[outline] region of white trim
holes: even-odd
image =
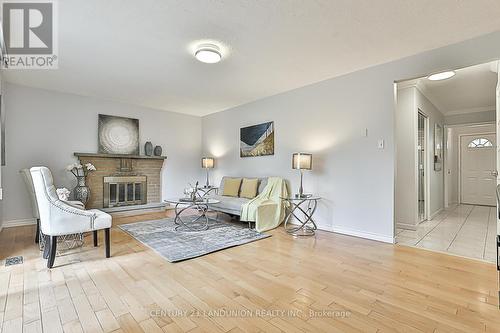
[[[15,227],[32,225],[36,225],[36,219],[34,218],[30,218],[32,219],[22,219],[6,221],[3,222],[2,228],[6,228]]]
[[[352,229],[344,227],[335,227],[337,226],[330,227],[318,226],[318,229],[321,230],[328,231],[345,235],[368,239],[392,244],[396,243],[394,237],[368,232]]]
[[[478,127],[490,125],[494,125],[496,124],[495,121],[488,121],[486,122],[477,122],[473,123],[457,124],[452,124],[444,125],[448,128],[467,127]]]
[[[393,142],[393,173],[392,196],[392,217],[391,221],[392,225],[392,236],[394,240],[396,236],[396,190],[398,178],[397,169],[398,140],[394,139]],[[397,120],[396,122],[397,117],[398,93],[398,85],[395,81],[393,84],[393,100],[392,123],[393,123],[392,130],[395,137],[396,130],[397,124],[396,126]]]
[[[417,229],[417,225],[408,223],[397,222],[395,226],[401,229],[416,231]]]
[[[472,113],[483,112],[495,111],[495,106],[483,106],[485,107],[480,107],[461,109],[447,111],[445,112],[445,116],[456,115]]]
[[[400,82],[395,82],[396,86],[397,84],[397,89],[398,91],[401,90],[413,87],[417,87],[419,79],[416,79],[412,80],[407,80]]]

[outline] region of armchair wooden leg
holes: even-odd
[[[105,230],[104,228],[105,234],[105,248],[106,258],[109,258],[110,256],[110,228],[106,228]]]
[[[93,237],[94,247],[97,247],[98,245],[98,232],[99,231],[95,230],[93,232]]]
[[[35,243],[39,243],[40,226],[40,219],[37,219],[36,231],[35,238]]]
[[[43,255],[43,259],[48,259],[50,252],[50,237],[46,235],[43,235],[45,241]]]
[[[49,257],[47,262],[47,266],[49,269],[53,267],[55,259],[56,254],[57,240],[57,236],[51,236],[50,239],[50,252]]]

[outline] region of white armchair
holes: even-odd
[[[40,217],[37,204],[34,187],[31,174],[29,169],[23,169],[19,171],[23,177],[28,193],[30,197],[32,208],[32,212],[33,216],[36,220],[37,223],[35,239],[35,243],[39,243],[40,237]],[[66,203],[77,208],[82,209],[86,209],[83,203],[79,201],[66,201]]]
[[[112,217],[107,213],[94,209],[86,210],[75,207],[63,201],[58,198],[51,173],[49,169],[45,167],[32,167],[30,171],[35,191],[36,200],[38,205],[41,232],[46,239],[44,251],[44,258],[48,259],[47,264],[48,269],[53,267],[56,252],[57,242],[57,236],[94,231],[94,246],[97,246],[97,230],[104,229],[105,235],[106,258],[110,258],[110,228],[112,224]]]

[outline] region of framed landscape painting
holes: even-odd
[[[240,157],[252,157],[259,156],[274,155],[274,122],[268,122],[246,127],[240,129]]]

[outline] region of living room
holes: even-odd
[[[396,82],[459,69],[500,59],[500,8],[495,1],[447,1],[427,3],[415,1],[381,1],[375,8],[371,3],[328,1],[309,2],[185,1],[94,1],[46,2],[50,7],[27,7],[15,1],[4,1],[1,85],[2,151],[0,217],[0,326],[2,332],[49,332],[292,331],[494,331],[500,325],[496,264],[396,244],[395,195],[398,144],[396,140]],[[24,40],[12,32],[28,10],[51,17],[51,44],[37,28],[42,20],[24,30],[52,47],[50,63],[43,52],[38,55],[45,62],[28,65],[26,54],[38,54],[40,44],[28,53],[19,50]]]

